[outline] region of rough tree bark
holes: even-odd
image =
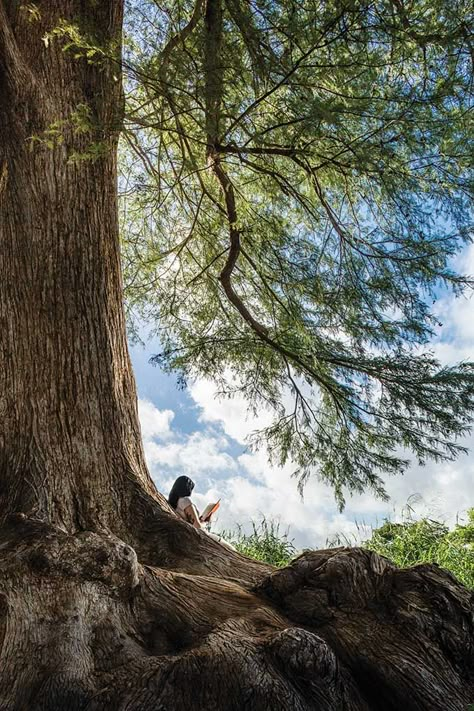
[[[240,709],[460,711],[474,700],[474,644],[471,594],[446,573],[429,565],[401,571],[371,552],[343,549],[306,554],[278,572],[229,551],[176,518],[150,480],[144,461],[122,309],[116,201],[116,146],[122,104],[118,61],[91,62],[63,49],[60,36],[47,42],[45,35],[64,21],[75,24],[109,49],[121,40],[122,0],[38,0],[36,5],[0,0],[0,710],[145,710]],[[75,131],[75,118],[85,105],[90,113],[91,131]],[[71,155],[89,150],[94,141],[98,154],[94,160],[71,161]],[[63,138],[48,146],[57,126]]]

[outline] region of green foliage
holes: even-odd
[[[387,520],[380,528],[374,530],[370,539],[364,542],[363,546],[385,556],[401,567],[406,567],[422,563],[436,563],[451,572],[468,587],[474,588],[474,509],[469,509],[468,514],[468,521],[464,525],[457,523],[454,529],[450,531],[447,526],[439,522],[426,518],[416,521],[406,521],[402,523],[394,523]]]
[[[19,11],[26,14],[29,23],[40,21],[41,17],[41,13],[38,7],[35,3],[23,3],[18,7]]]
[[[368,488],[384,498],[383,476],[405,470],[410,450],[418,462],[454,458],[462,449],[458,439],[469,430],[474,406],[474,363],[442,368],[426,347],[438,324],[430,308],[441,286],[459,293],[472,287],[472,280],[453,271],[450,260],[472,237],[473,140],[471,3],[467,0],[361,1],[296,3],[291,0],[210,0],[129,1],[124,61],[127,95],[121,178],[124,268],[128,313],[152,322],[163,347],[154,362],[179,373],[182,383],[197,376],[213,379],[223,394],[242,393],[254,413],[266,406],[274,411],[274,423],[251,440],[254,446],[266,445],[271,459],[281,464],[292,460],[302,485],[311,472],[332,485],[341,507],[346,489],[360,492]]]
[[[373,529],[370,538],[359,544],[384,556],[400,567],[408,567],[423,563],[435,563],[449,571],[461,582],[468,587],[474,589],[474,507],[467,511],[467,522],[463,524],[458,522],[452,531],[443,523],[427,518],[412,520],[408,517],[401,523],[396,523],[386,520],[380,528]],[[298,552],[289,538],[289,533],[280,534],[279,525],[271,520],[263,519],[260,524],[253,523],[252,534],[245,534],[240,526],[237,531],[224,533],[224,538],[231,540],[240,552],[251,557],[280,567],[288,564]],[[353,545],[346,537],[336,536],[327,544],[331,547],[342,545]]]
[[[75,136],[92,133],[94,130],[94,125],[90,108],[87,104],[78,104],[75,110],[71,112],[67,119],[59,119],[49,124],[46,129],[39,134],[35,134],[29,137],[31,150],[36,143],[52,150],[56,146],[64,143],[65,134],[70,133]]]
[[[81,150],[69,150],[68,163],[72,164],[82,161],[95,161],[108,153],[109,146],[106,140],[92,140],[95,136],[103,134],[98,131],[97,123],[93,117],[90,107],[86,104],[78,104],[75,110],[71,112],[67,119],[57,120],[53,122],[43,131],[39,134],[35,134],[29,137],[30,149],[33,150],[38,145],[50,150],[65,143],[67,137],[79,137],[84,136],[88,139],[83,145]]]
[[[223,537],[234,545],[239,552],[257,560],[279,567],[283,567],[289,563],[296,553],[293,543],[289,538],[288,532],[281,534],[279,523],[263,518],[259,524],[252,522],[252,532],[249,534],[244,533],[240,526],[236,531],[222,533]]]
[[[52,149],[56,146],[62,144],[64,139],[64,121],[58,120],[53,122],[40,134],[35,134],[29,137],[30,145],[30,150],[33,150],[34,145],[38,144],[48,149]]]
[[[70,53],[74,59],[82,59],[86,60],[88,64],[97,64],[105,66],[110,63],[110,59],[117,58],[117,51],[121,45],[117,38],[107,42],[102,42],[97,38],[90,35],[85,28],[76,23],[61,19],[56,26],[46,33],[42,39],[47,48],[53,40],[60,40],[62,51]]]

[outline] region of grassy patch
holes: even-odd
[[[381,527],[373,529],[370,537],[360,545],[388,558],[400,567],[407,567],[422,563],[435,563],[453,573],[457,579],[468,587],[474,588],[474,508],[467,511],[467,523],[458,523],[451,531],[444,523],[428,518],[424,518],[418,521],[409,519],[396,523],[386,519]],[[224,537],[235,545],[239,551],[251,557],[279,567],[286,566],[298,552],[289,536],[289,531],[281,533],[279,523],[272,520],[263,519],[260,523],[253,523],[251,532],[246,534],[240,526],[234,532],[224,532]],[[329,545],[351,544],[348,540],[336,535]]]
[[[364,542],[363,546],[387,557],[401,567],[407,567],[422,563],[435,563],[451,572],[468,587],[474,588],[474,509],[469,509],[468,514],[468,520],[466,524],[462,525],[458,523],[453,530],[449,530],[447,526],[437,521],[427,518],[416,521],[405,521],[401,523],[396,523],[386,520],[382,526],[374,530],[370,539]]]
[[[287,531],[283,533],[280,530],[280,524],[274,521],[263,518],[259,524],[252,522],[252,531],[249,533],[245,533],[240,525],[235,531],[223,533],[223,537],[234,545],[240,552],[253,558],[280,567],[287,565],[297,552]]]

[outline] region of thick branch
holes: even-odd
[[[204,0],[196,0],[192,15],[188,23],[178,32],[172,36],[161,52],[159,56],[160,69],[159,70],[159,79],[164,79],[170,57],[174,49],[179,45],[184,43],[186,39],[192,32],[198,23],[202,15],[203,6]]]
[[[208,165],[216,177],[224,196],[229,229],[230,245],[228,257],[219,278],[228,299],[260,339],[281,355],[292,362],[304,372],[308,373],[316,382],[328,392],[339,410],[338,398],[339,394],[328,380],[324,378],[303,358],[281,345],[269,336],[268,328],[255,319],[241,298],[233,288],[232,275],[241,251],[240,234],[234,189],[231,180],[222,166],[219,153],[220,141],[220,112],[223,87],[223,73],[220,54],[222,35],[222,15],[221,0],[208,0],[206,8],[206,36],[204,65],[206,88],[206,124]],[[295,159],[294,150],[286,155]]]
[[[235,197],[232,183],[220,162],[220,156],[216,149],[219,142],[220,114],[221,101],[223,89],[223,73],[220,54],[222,38],[222,11],[221,0],[208,0],[206,7],[206,36],[204,66],[205,73],[207,154],[209,166],[216,177],[224,196],[227,218],[229,226],[230,247],[228,257],[224,267],[219,277],[227,297],[246,321],[260,337],[266,336],[268,332],[266,328],[255,319],[233,288],[231,277],[240,253],[240,234],[237,224],[238,220]]]
[[[252,315],[234,289],[231,281],[231,277],[240,253],[240,232],[237,226],[237,214],[234,190],[230,180],[220,163],[218,155],[215,155],[214,159],[210,165],[219,182],[224,195],[229,225],[230,247],[227,260],[219,278],[226,294],[229,300],[235,307],[246,321],[259,336],[267,336],[268,332],[267,328],[258,322]]]
[[[218,140],[220,127],[220,112],[223,89],[223,70],[221,57],[222,35],[222,9],[221,0],[207,0],[205,18],[206,36],[204,56],[206,113],[206,130],[208,145],[208,152],[212,151]]]

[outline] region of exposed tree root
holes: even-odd
[[[140,564],[133,548],[112,535],[88,532],[72,535],[18,515],[0,532],[1,641],[0,709],[50,711],[208,710],[382,711],[462,711],[474,697],[474,648],[472,594],[447,573],[431,565],[401,571],[376,554],[358,549],[339,549],[302,555],[286,569],[273,571],[260,567],[260,580],[252,590],[248,582],[239,583],[220,575],[182,573]],[[240,573],[249,565],[249,580],[258,568],[237,553],[229,559],[240,562]],[[211,566],[203,560],[203,572]]]

